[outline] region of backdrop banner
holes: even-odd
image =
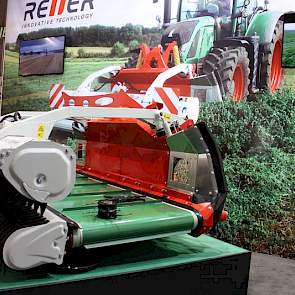
[[[6,34],[5,68],[3,94],[3,113],[11,112],[22,109],[31,110],[49,110],[49,91],[53,84],[64,84],[66,90],[76,90],[89,75],[105,67],[112,65],[124,66],[128,59],[127,52],[138,47],[140,43],[145,43],[152,47],[160,44],[161,36],[159,28],[162,21],[164,2],[163,0],[154,3],[150,0],[26,0],[8,0]],[[32,67],[38,73],[56,73],[62,71],[45,71],[44,66],[49,57],[44,58],[44,63],[31,63],[27,51],[23,51],[25,56],[19,56],[21,40],[33,40],[48,37],[55,37],[65,35],[65,52],[64,73],[59,75],[35,76],[30,76]],[[294,62],[293,54],[294,32],[287,36],[284,48],[284,63]],[[178,5],[178,0],[172,0],[172,19],[175,15]],[[19,65],[20,61],[24,61],[26,78],[20,76],[23,72]],[[276,5],[277,1],[271,1],[270,9],[280,9],[280,5]],[[284,5],[284,10],[291,9],[292,5]],[[56,64],[62,62],[56,58]],[[1,6],[6,1],[0,0]],[[55,55],[61,57],[61,52]],[[95,90],[100,87],[96,84]],[[47,62],[52,66],[53,62]],[[43,52],[38,49],[36,52]],[[287,49],[292,46],[291,50]]]
[[[112,65],[124,65],[128,59],[127,52],[131,49],[138,47],[140,43],[146,43],[155,47],[160,41],[159,19],[158,15],[162,15],[164,0],[154,4],[152,0],[106,0],[8,0],[7,17],[5,68],[3,96],[3,113],[8,113],[18,110],[49,110],[49,90],[53,84],[65,84],[66,89],[75,90],[84,80],[87,76],[100,69]],[[26,50],[20,48],[25,43],[21,40],[32,40],[31,45],[37,45],[36,39],[61,36],[65,36],[66,46],[65,51],[64,74],[52,75],[55,71],[51,71],[51,75],[37,76],[20,75],[34,72],[47,73],[45,66],[52,67],[52,62],[36,62],[38,56],[45,55],[44,61],[51,59],[46,49],[43,55],[41,48]],[[36,59],[31,55],[36,54]],[[19,63],[25,67],[20,67]]]
[[[154,4],[152,0],[124,0],[126,1],[114,0],[105,1],[99,0],[8,0],[7,37],[7,42],[11,43],[15,42],[18,35],[21,34],[48,28],[71,27],[71,28],[82,27],[88,27],[94,25],[114,26],[118,27],[126,25],[128,23],[139,24],[148,27],[157,26],[156,18],[159,13],[162,14],[164,0]]]
[[[99,11],[99,1],[95,0],[27,0],[23,1],[15,0],[10,0],[8,4],[8,21],[7,41],[8,43],[17,41],[15,38],[21,33],[26,33],[46,28],[65,27],[84,25],[90,25],[95,24]]]

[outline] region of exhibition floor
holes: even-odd
[[[274,256],[252,253],[250,275],[248,295],[290,295],[294,294],[295,286],[295,261]]]

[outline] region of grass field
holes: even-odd
[[[295,31],[286,31],[284,37],[284,45],[283,60],[283,64],[286,66],[295,67],[295,58],[294,60],[295,52]]]
[[[295,69],[285,69],[285,74],[284,85],[287,89],[288,88],[295,90]]]
[[[35,76],[23,78],[18,76],[18,69],[19,57],[17,53],[10,51],[6,51],[5,63],[4,96],[2,113],[6,113],[18,110],[32,109],[33,110],[48,110],[48,103],[49,91],[51,84],[58,83],[64,83],[67,89],[73,90],[77,88],[88,75],[100,69],[110,65],[124,65],[125,61],[125,58],[73,58],[66,58],[65,63],[65,71],[63,75]],[[288,88],[295,89],[295,69],[285,69],[285,75],[284,86]],[[85,51],[93,50],[93,52],[109,52],[110,48],[105,47],[99,48],[87,48],[86,46]],[[80,47],[66,49],[71,51],[76,55]]]
[[[258,96],[256,102],[248,102],[234,103],[227,101],[221,105],[217,103],[206,104],[202,107],[200,120],[205,120],[211,131],[215,136],[224,159],[225,174],[229,192],[225,206],[229,213],[229,218],[225,223],[219,224],[213,235],[220,239],[256,252],[278,255],[283,257],[295,259],[295,123],[295,98],[294,91],[284,89],[273,95],[266,93]]]
[[[7,113],[12,111],[29,109],[34,110],[48,110],[48,105],[49,91],[51,84],[60,83],[64,83],[67,89],[74,90],[79,86],[88,75],[102,68],[112,65],[124,65],[126,59],[110,58],[106,59],[98,58],[93,59],[89,58],[85,59],[69,58],[65,59],[65,70],[63,75],[36,76],[26,77],[18,77],[18,54],[10,51],[6,51],[5,66],[4,89],[4,96],[2,112]]]
[[[82,48],[83,48],[84,51],[90,53],[97,53],[101,54],[108,55],[111,53],[112,48],[110,47],[69,47],[65,50],[68,52],[74,56],[72,57],[78,57],[78,50]]]

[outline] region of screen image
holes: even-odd
[[[22,76],[38,75],[57,74],[62,74],[64,71],[64,62],[65,40],[65,36],[60,36],[58,37],[48,37],[40,39],[30,40],[22,40],[20,43],[20,47],[19,51],[20,55],[19,62],[19,75]]]

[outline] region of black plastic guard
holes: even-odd
[[[209,150],[211,156],[214,172],[215,173],[218,190],[218,194],[212,202],[212,206],[214,209],[214,227],[218,223],[224,207],[226,196],[228,191],[224,171],[223,160],[221,154],[214,137],[207,126],[205,122],[201,122],[196,125],[198,128]]]

